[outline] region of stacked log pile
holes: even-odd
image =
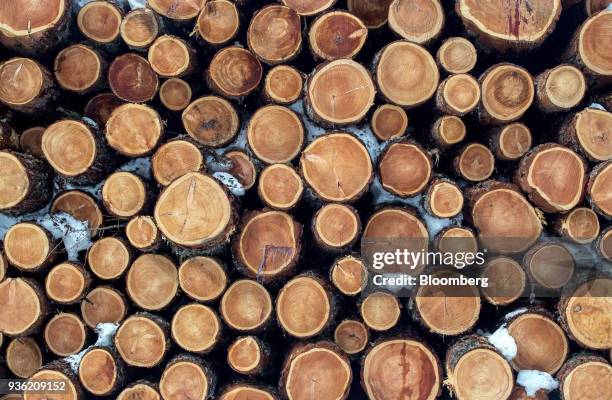
[[[63,380],[64,393],[0,395],[0,399],[305,399],[507,400],[607,400],[612,398],[612,129],[612,9],[607,1],[515,0],[150,0],[146,1],[4,0],[0,2],[0,379]],[[486,252],[476,276],[489,278],[492,288],[423,286],[406,298],[390,288],[372,285],[373,270],[363,249],[372,241],[388,243],[407,238],[422,250]],[[435,270],[435,277],[456,277],[460,270]]]

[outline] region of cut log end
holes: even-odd
[[[111,89],[116,96],[123,100],[128,102],[141,103],[151,100],[157,93],[159,84],[159,78],[146,59],[134,53],[128,53],[115,58],[108,71],[108,82]]]
[[[609,196],[608,189],[612,183],[612,162],[604,162],[592,169],[587,188],[587,193],[593,209],[601,215],[608,219],[612,218],[612,197]]]
[[[432,125],[431,132],[431,136],[435,144],[443,149],[450,147],[463,141],[466,136],[467,130],[463,121],[457,116],[446,115],[437,119],[436,122]]]
[[[4,252],[10,264],[25,271],[36,272],[46,266],[51,260],[54,249],[50,234],[42,227],[34,223],[25,222],[13,225],[6,233],[4,240]]]
[[[94,1],[84,5],[79,11],[77,17],[77,24],[82,34],[88,39],[101,44],[107,44],[112,42],[119,37],[121,24],[123,16],[120,10],[115,4],[104,1]]]
[[[126,290],[128,294],[137,306],[150,311],[163,309],[173,300],[177,293],[178,287],[178,274],[176,266],[168,257],[157,254],[143,254],[133,262],[126,276]]]
[[[42,365],[43,359],[40,347],[32,337],[19,337],[11,341],[6,348],[6,364],[10,371],[17,377],[22,379],[26,379],[33,375],[36,371],[40,369]]]
[[[401,137],[405,134],[408,127],[409,118],[405,111],[400,107],[389,104],[385,104],[378,107],[373,114],[370,121],[372,131],[379,140],[386,141]]]
[[[81,383],[86,390],[90,393],[97,396],[103,396],[111,394],[117,387],[121,372],[113,355],[110,351],[104,348],[95,348],[86,352],[81,359],[78,370],[78,375]]]
[[[517,181],[520,185],[522,190],[528,194],[530,199],[545,212],[562,212],[570,210],[576,206],[584,197],[587,168],[585,161],[576,153],[570,149],[557,144],[549,143],[535,147],[521,160],[517,174]]]
[[[151,162],[152,173],[154,178],[160,185],[165,186],[169,185],[172,181],[190,172],[205,171],[205,162],[203,154],[196,145],[186,140],[173,140],[161,145],[152,157]]]
[[[200,37],[207,43],[214,46],[220,46],[225,44],[232,40],[238,33],[240,26],[240,19],[238,10],[236,6],[233,2],[226,0],[215,0],[211,1],[207,1],[199,15],[196,24],[196,30]]]
[[[237,339],[229,346],[227,354],[227,361],[230,367],[235,371],[241,374],[250,375],[254,373],[260,367],[263,362],[264,355],[258,339],[253,336],[245,336]]]
[[[493,174],[495,167],[495,160],[493,155],[489,148],[479,143],[471,143],[466,146],[455,159],[455,168],[460,176],[465,179],[474,182],[483,181],[487,179]]]
[[[532,137],[530,129],[524,124],[519,122],[515,122],[504,126],[491,136],[490,146],[499,160],[510,161],[517,160],[529,151],[532,145]]]
[[[415,299],[416,311],[421,322],[431,331],[441,335],[458,335],[471,329],[479,318],[481,307],[480,294],[475,286],[468,285],[458,286],[460,285],[446,286],[434,284],[419,287]],[[449,278],[458,277],[460,273],[441,271],[433,275],[439,278]]]
[[[393,0],[347,0],[347,7],[349,11],[363,21],[366,27],[370,29],[375,29],[380,28],[387,23],[390,5]]]
[[[610,385],[612,378],[612,368],[603,358],[589,355],[579,354],[567,361],[558,375],[560,382],[560,393],[563,400],[578,400],[584,398],[595,398],[602,396],[605,398],[612,396],[612,385]]]
[[[337,0],[282,0],[282,3],[296,11],[300,16],[310,16],[318,14],[328,9],[334,5]]]
[[[319,279],[314,277],[303,275],[295,278],[285,284],[279,293],[276,302],[276,312],[279,323],[284,330],[291,336],[304,339],[315,336],[321,332],[328,324],[332,315],[332,308],[330,296],[327,290]]]
[[[102,93],[92,97],[85,106],[84,111],[84,116],[94,121],[100,128],[104,128],[113,111],[118,107],[124,103],[123,101],[111,93]]]
[[[592,209],[584,207],[578,207],[561,216],[554,224],[555,231],[563,237],[580,244],[587,244],[596,240],[600,232],[600,227],[599,220],[596,213]]]
[[[247,43],[250,50],[263,62],[267,64],[273,65],[287,61],[295,57],[301,48],[302,39],[301,24],[300,16],[291,8],[280,5],[271,5],[263,8],[256,12],[250,22],[247,34]]]
[[[182,111],[190,104],[192,96],[192,90],[190,84],[179,78],[171,78],[163,82],[159,90],[159,94],[160,100],[165,107],[172,111]]]
[[[511,364],[516,371],[525,370],[538,370],[548,373],[552,375],[559,370],[567,357],[569,350],[569,345],[564,332],[553,320],[541,314],[526,312],[511,320],[508,324],[508,333],[514,338],[517,345],[517,355],[512,359]]]
[[[96,288],[89,292],[83,302],[81,302],[81,314],[85,323],[90,329],[95,329],[98,324],[103,323],[111,323],[118,324],[124,319],[127,312],[127,304],[120,292],[110,287],[101,286]]]
[[[334,334],[334,342],[345,352],[350,355],[354,355],[363,351],[369,343],[369,334],[368,329],[364,323],[358,320],[347,319],[341,322],[336,328]]]
[[[388,23],[391,30],[403,38],[412,42],[425,45],[433,41],[439,36],[444,25],[445,19],[444,11],[439,0],[424,0],[419,1],[409,0],[395,0],[390,4],[388,18]]]
[[[348,395],[352,379],[352,373],[349,360],[336,345],[330,342],[320,342],[312,344],[298,346],[291,352],[285,361],[282,371],[281,384],[284,393],[289,399],[304,400],[311,398],[313,387],[331,399],[345,399]],[[311,385],[315,382],[316,386]]]
[[[188,399],[203,399],[208,397],[213,388],[214,382],[214,377],[211,372],[197,359],[193,359],[187,356],[178,356],[176,360],[170,362],[164,371],[160,379],[159,388],[162,398],[166,399],[179,398],[184,397]]]
[[[576,67],[569,65],[560,65],[549,70],[545,71],[536,78],[536,92],[539,109],[545,112],[556,112],[568,110],[578,105],[582,100],[586,92],[586,81],[581,71]]]
[[[473,44],[467,39],[460,37],[451,37],[444,41],[439,48],[436,56],[438,63],[447,73],[452,74],[468,73],[475,67],[477,59],[477,51]]]
[[[342,58],[352,58],[356,56],[364,45],[367,39],[368,31],[363,22],[356,16],[348,12],[342,11],[331,11],[320,16],[316,19],[310,28],[309,33],[309,39],[311,51],[317,58],[329,61]]]
[[[135,104],[123,104],[115,109],[108,120],[106,126],[106,138],[109,145],[118,152],[129,157],[137,157],[145,155],[151,152],[158,144],[164,132],[164,127],[160,117],[156,110],[145,105]]]
[[[612,75],[612,63],[608,56],[609,50],[604,44],[600,42],[601,35],[605,33],[607,28],[612,21],[612,12],[607,10],[596,14],[588,19],[580,28],[578,32],[578,37],[577,52],[581,62],[586,68],[590,75],[607,79]]]
[[[274,105],[270,105],[261,108],[255,112],[252,116],[247,129],[247,138],[249,146],[258,158],[266,163],[284,163],[293,160],[299,153],[303,145],[305,139],[304,128],[302,122],[297,114],[284,106]]]
[[[386,331],[394,327],[399,320],[401,311],[400,305],[398,299],[394,296],[385,292],[375,292],[368,295],[362,302],[359,308],[360,314],[365,324],[371,329],[377,331]]]
[[[0,312],[0,331],[6,335],[11,336],[17,336],[25,334],[36,328],[44,316],[45,308],[42,298],[42,293],[28,281],[18,278],[8,278],[0,283],[0,296],[2,308]]]
[[[439,80],[439,72],[435,61],[427,50],[417,44],[404,41],[396,41],[384,47],[378,57],[378,61],[375,71],[378,87],[382,95],[389,101],[399,106],[412,108],[422,104],[433,96],[438,86]],[[406,64],[414,65],[413,73],[407,76],[401,72]]]
[[[28,383],[35,385],[39,382],[61,382],[65,383],[64,389],[61,393],[61,397],[66,400],[77,400],[81,398],[82,394],[82,390],[76,378],[71,372],[63,367],[50,367],[41,369],[29,378]],[[24,400],[45,400],[50,394],[30,393],[26,393],[23,397]]]
[[[575,114],[561,129],[560,140],[564,145],[570,146],[581,153],[590,160],[596,162],[605,161],[612,158],[612,137],[609,133],[612,126],[612,113],[593,108],[587,108]]]
[[[519,299],[524,293],[527,278],[525,272],[519,263],[510,257],[499,256],[487,261],[480,276],[488,279],[488,287],[481,288],[482,296],[490,303],[497,306],[508,305]]]
[[[116,172],[109,176],[106,180],[102,188],[102,200],[107,210],[112,214],[120,218],[129,218],[141,212],[146,205],[147,195],[147,189],[144,183],[140,177],[130,172]]]
[[[373,170],[371,158],[365,146],[355,137],[346,133],[332,133],[316,139],[303,150],[300,162],[300,169],[305,181],[322,200],[337,202],[350,202],[360,198],[366,190],[373,176]],[[333,165],[352,165],[351,169],[335,169]]]
[[[238,115],[233,106],[225,99],[215,96],[205,96],[195,100],[183,111],[182,118],[183,125],[187,133],[196,140],[205,145],[213,147],[220,147],[232,141],[240,128],[240,123]]]
[[[450,218],[456,216],[462,211],[464,203],[464,199],[462,191],[456,183],[448,179],[440,178],[435,178],[431,183],[427,191],[425,199],[426,205],[426,209],[433,215],[439,218]]]
[[[139,381],[138,383],[131,385],[123,390],[119,393],[116,399],[119,400],[130,400],[134,399],[145,400],[161,400],[160,394],[159,394],[157,389],[151,384],[143,381]]]
[[[42,150],[42,136],[45,130],[45,127],[33,127],[27,129],[23,131],[19,138],[19,146],[23,151],[41,159],[44,159],[44,153]]]
[[[216,179],[200,173],[192,172],[176,179],[165,189],[159,197],[155,207],[154,216],[157,226],[168,239],[181,246],[191,248],[206,248],[211,249],[225,242],[234,230],[235,220],[233,205],[226,191]],[[183,205],[177,208],[177,204]]]
[[[63,49],[57,56],[54,63],[54,69],[56,80],[61,87],[67,90],[79,93],[83,93],[95,88],[96,85],[103,81],[103,65],[100,56],[96,51],[89,47],[84,45],[76,44]]]
[[[285,211],[294,208],[300,200],[304,189],[304,185],[302,179],[292,167],[285,164],[272,164],[264,169],[259,177],[258,190],[259,198],[268,206],[272,208]]]
[[[457,13],[461,18],[469,33],[476,37],[483,46],[503,51],[510,49],[517,50],[528,50],[538,47],[553,30],[561,12],[561,1],[555,0],[540,1],[532,7],[516,7],[497,1],[490,4],[484,4],[476,0],[460,0],[456,6]]]
[[[384,189],[401,197],[409,197],[414,196],[424,191],[431,178],[433,171],[433,163],[430,156],[418,143],[405,141],[390,144],[385,150],[379,162],[378,169],[381,183]]]
[[[235,400],[244,398],[248,399],[257,400],[275,400],[276,398],[272,391],[261,388],[257,386],[251,385],[244,383],[234,384],[224,388],[220,392],[220,400]]]
[[[492,181],[488,181],[469,192],[469,196],[471,207],[471,217],[474,227],[478,230],[480,239],[484,248],[503,253],[516,253],[524,251],[532,245],[540,236],[542,229],[541,215],[536,210],[514,186]]]
[[[370,350],[362,361],[361,372],[361,386],[370,398],[399,398],[406,393],[418,393],[417,398],[421,400],[434,400],[438,395],[442,381],[441,370],[437,359],[432,350],[420,342],[412,339],[392,339],[379,342]]]
[[[255,281],[246,279],[236,281],[229,287],[222,297],[220,309],[221,314],[226,324],[233,329],[240,331],[255,331],[260,329],[267,323],[271,316],[273,309],[272,299],[269,293],[262,285]],[[243,300],[248,297],[249,303]],[[257,310],[256,314],[252,310]]]
[[[70,355],[78,353],[82,349],[85,344],[86,338],[86,329],[84,324],[76,314],[66,313],[59,313],[52,318],[47,324],[44,331],[44,340],[49,350],[56,355],[60,357],[66,357]]]
[[[480,78],[482,99],[480,113],[481,122],[489,124],[497,124],[511,122],[521,117],[534,101],[535,89],[532,77],[527,70],[514,64],[502,63],[493,66],[483,73]]]
[[[181,77],[190,73],[193,68],[194,60],[194,54],[190,46],[182,39],[178,37],[170,35],[162,35],[155,40],[148,50],[148,60],[151,67],[160,77],[170,78],[173,77]]]
[[[204,302],[213,301],[220,297],[227,285],[228,279],[224,268],[220,262],[214,258],[209,257],[197,256],[184,261],[181,265],[178,272],[179,276],[179,283],[182,291],[194,300]]]
[[[151,216],[136,216],[131,219],[126,226],[125,232],[127,238],[132,246],[142,251],[151,251],[157,249],[161,242],[161,236],[157,227]]]
[[[297,101],[302,94],[304,82],[302,73],[293,67],[288,65],[278,65],[270,70],[266,76],[264,84],[264,97],[271,102],[283,105],[287,105]]]
[[[30,191],[30,178],[27,170],[27,166],[18,156],[11,152],[2,151],[0,154],[0,164],[2,171],[0,175],[0,186],[2,189],[0,196],[0,210],[6,210],[17,206],[25,200]]]
[[[125,243],[120,239],[113,237],[106,237],[94,242],[87,254],[87,259],[90,270],[99,278],[105,280],[111,280],[119,278],[128,267],[131,262],[131,255],[129,250]]]
[[[172,21],[180,22],[186,22],[194,19],[200,12],[204,6],[205,0],[150,0],[147,4],[156,12]]]
[[[478,250],[478,242],[474,233],[470,228],[454,226],[446,227],[436,235],[435,241],[435,245],[438,250],[443,253],[476,253]],[[456,264],[456,267],[460,267],[461,264]]]
[[[357,239],[361,230],[361,223],[356,210],[349,206],[341,204],[327,204],[317,211],[313,219],[313,224],[312,228],[316,240],[324,249],[332,251],[341,251],[351,246]]]
[[[68,262],[64,262],[52,268],[48,273],[45,282],[45,288],[48,298],[56,303],[65,304],[73,304],[79,301],[82,297],[90,282],[88,273],[79,265]]]
[[[224,48],[215,54],[209,65],[207,73],[207,78],[209,86],[213,91],[222,96],[234,99],[239,99],[253,92],[260,84],[263,74],[263,69],[261,64],[257,58],[249,51],[237,46],[233,46]]]
[[[585,283],[579,287],[570,295],[562,298],[558,305],[560,315],[562,324],[565,329],[574,340],[584,347],[592,349],[608,349],[611,345],[612,340],[608,334],[608,327],[612,322],[612,316],[609,311],[611,301],[610,293],[612,293],[612,280],[604,278],[598,278]]]
[[[447,114],[462,116],[470,112],[475,109],[479,102],[481,97],[480,86],[477,80],[468,74],[454,74],[445,79],[440,85],[437,92],[436,101],[437,107],[443,112]]]
[[[376,91],[370,74],[361,64],[349,59],[339,59],[319,66],[308,79],[306,93],[306,110],[313,119],[326,125],[338,126],[356,123],[363,119],[374,102]]]
[[[129,47],[138,50],[143,50],[149,47],[158,35],[159,31],[159,23],[155,13],[151,10],[147,8],[143,8],[133,10],[126,15],[123,20],[120,27],[120,33],[123,40]]]
[[[0,65],[0,101],[10,106],[18,108],[32,103],[40,96],[44,89],[46,82],[45,70],[36,61],[26,58],[12,58]]]
[[[171,327],[172,336],[175,342],[183,349],[191,352],[203,354],[212,350],[219,341],[222,327],[220,319],[212,309],[204,305],[192,303],[184,306],[177,310],[172,320]]]
[[[121,324],[116,333],[114,339],[114,344],[122,359],[129,365],[134,367],[151,368],[159,364],[163,358],[167,350],[167,337],[162,327],[153,319],[143,314],[138,314],[128,318]]]
[[[230,160],[233,164],[232,168],[228,172],[237,179],[239,183],[243,186],[245,190],[251,189],[254,185],[257,179],[257,170],[253,162],[247,153],[239,150],[232,150],[223,155]]]
[[[603,232],[599,237],[596,244],[598,252],[604,259],[608,261],[612,261],[612,228],[609,228]]]
[[[330,280],[337,289],[342,293],[349,296],[355,296],[360,293],[361,293],[367,284],[368,272],[364,262],[358,258],[350,255],[339,259],[332,266],[330,273]]]
[[[87,125],[81,122],[72,120],[61,120],[49,126],[45,131],[42,138],[42,149],[46,159],[56,171],[62,175],[69,177],[75,177],[84,173],[93,165],[96,155],[96,141],[93,133]],[[70,153],[66,152],[66,148],[73,149]]]
[[[58,195],[53,201],[51,205],[51,213],[64,212],[74,217],[75,219],[87,222],[91,236],[97,235],[99,229],[104,221],[102,212],[95,199],[87,193],[79,190],[69,190]]]
[[[49,2],[47,6],[39,8],[26,3],[29,7],[14,1],[7,3],[0,11],[0,18],[3,22],[3,30],[11,36],[19,37],[23,37],[46,31],[53,28],[66,12],[69,5],[67,1],[63,0],[54,0]]]

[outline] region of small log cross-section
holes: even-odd
[[[535,245],[526,253],[523,259],[523,267],[529,276],[532,283],[545,289],[560,289],[567,285],[574,274],[575,266],[575,261],[572,255],[568,249],[560,243],[549,242]]]
[[[159,389],[163,399],[175,399],[179,398],[194,399],[205,399],[211,396],[215,386],[216,378],[214,372],[202,359],[188,355],[179,355],[172,359],[167,365],[160,379]]]
[[[126,243],[122,239],[115,237],[105,237],[93,243],[87,254],[87,260],[89,268],[97,278],[104,280],[113,280],[119,278],[127,269],[131,263],[132,259],[131,253]]]
[[[469,34],[476,37],[483,46],[501,51],[511,50],[528,50],[538,47],[554,29],[561,12],[561,0],[538,0],[531,3],[509,3],[502,0],[496,0],[483,2],[479,0],[458,0],[456,4],[456,12],[461,18]]]
[[[583,244],[587,244],[596,240],[600,233],[600,224],[597,215],[592,209],[585,207],[578,207],[565,214],[560,215],[554,222],[553,228],[557,234],[576,243]]]
[[[493,400],[501,400],[508,399],[513,389],[514,381],[512,370],[509,364],[496,349],[482,336],[470,335],[460,339],[448,349],[445,364],[448,376],[447,381],[452,393],[459,399],[470,399],[485,398]]]
[[[77,303],[83,298],[91,280],[88,272],[79,265],[71,262],[64,262],[55,266],[49,271],[45,280],[45,290],[49,299],[60,304],[73,304]]]
[[[389,7],[393,0],[347,0],[347,7],[349,12],[350,12],[362,20],[366,27],[370,29],[375,29],[380,28],[387,23],[389,11]]]
[[[246,152],[239,150],[232,150],[224,154],[224,157],[230,160],[233,164],[232,168],[227,172],[238,180],[245,190],[251,189],[254,185],[257,179],[257,168],[251,158]]]
[[[204,156],[198,147],[194,144],[187,140],[172,140],[160,146],[152,157],[151,161],[152,173],[154,178],[160,185],[167,186],[175,179],[187,173],[201,171],[205,169]]]
[[[368,282],[368,271],[363,261],[357,257],[352,255],[348,255],[336,260],[330,270],[330,280],[335,287],[343,294],[349,296],[355,296],[360,293],[366,286]]]
[[[587,195],[593,209],[599,214],[608,219],[612,219],[612,198],[608,193],[608,189],[612,183],[612,161],[608,161],[599,164],[591,170],[587,187]]]
[[[260,199],[269,207],[276,209],[285,211],[294,208],[299,202],[302,197],[304,186],[302,179],[298,174],[291,166],[284,164],[272,164],[264,169],[260,175],[257,188]]]
[[[84,397],[83,390],[77,377],[66,363],[61,361],[58,361],[47,365],[32,375],[26,383],[30,383],[35,386],[39,381],[54,382],[65,382],[65,388],[61,392],[60,398],[64,400],[78,400]],[[22,398],[25,400],[43,400],[49,397],[48,393],[43,394],[36,392],[27,392]]]
[[[424,148],[415,142],[404,141],[393,143],[387,146],[379,161],[378,170],[381,183],[384,189],[400,197],[412,197],[424,191],[431,178],[433,170],[433,162],[431,158]]]
[[[409,392],[414,399],[423,400],[432,400],[439,396],[443,379],[440,364],[434,352],[425,344],[420,341],[409,338],[391,338],[378,341],[367,353],[361,364],[361,386],[371,400],[379,400],[400,398]]]
[[[295,102],[302,95],[304,82],[304,77],[302,73],[294,67],[287,65],[278,65],[269,70],[265,78],[263,90],[263,97],[267,102],[271,102],[283,105],[287,105]]]
[[[181,289],[184,293],[195,301],[204,302],[213,301],[220,297],[226,288],[228,280],[225,268],[217,259],[209,257],[197,256],[186,260],[180,265],[178,273],[179,275],[179,282]]]
[[[113,393],[125,384],[125,367],[123,363],[114,352],[107,348],[103,347],[94,347],[86,352],[83,356],[79,365],[78,372],[80,381],[84,388],[90,393],[97,396],[105,396]]]
[[[304,149],[300,161],[300,171],[305,181],[313,190],[317,196],[326,201],[345,202],[353,202],[362,196],[367,189],[373,177],[373,168],[370,156],[366,148],[360,140],[347,133],[335,132],[317,138]]]
[[[352,207],[347,205],[330,203],[324,206],[315,213],[312,223],[312,230],[318,245],[325,250],[332,252],[340,252],[345,249],[349,249],[357,240],[361,230],[361,223],[357,211]]]
[[[134,399],[149,400],[161,400],[161,398],[156,385],[146,381],[138,381],[130,385],[120,392],[116,399],[117,400],[130,400]]]
[[[43,360],[42,353],[40,347],[34,339],[30,337],[18,337],[10,342],[6,348],[6,362],[7,366],[12,373],[19,378],[23,379],[27,379],[38,370],[41,368]]]
[[[160,28],[157,14],[153,11],[147,8],[137,8],[125,15],[120,27],[120,33],[123,40],[132,50],[145,51],[153,42],[158,35]]]
[[[442,149],[446,149],[463,141],[466,137],[467,129],[464,122],[457,116],[446,115],[438,118],[431,127],[431,139],[435,145]]]
[[[441,177],[436,177],[431,181],[424,198],[424,205],[427,212],[439,218],[450,218],[456,216],[462,211],[464,203],[464,199],[462,191],[456,183],[449,179]]]
[[[176,266],[168,257],[157,254],[143,254],[134,261],[127,273],[126,280],[126,290],[128,295],[137,306],[149,311],[160,310],[168,306],[177,294],[178,286],[178,274]]]
[[[142,213],[147,205],[148,189],[141,178],[137,175],[130,172],[116,172],[108,176],[102,188],[102,202],[109,213],[120,218],[129,218],[138,214]]]
[[[285,277],[290,274],[296,265],[300,255],[301,249],[302,226],[296,222],[291,215],[281,211],[262,211],[246,213],[241,223],[241,232],[234,237],[232,249],[234,259],[238,268],[248,277],[268,282]]]
[[[83,347],[87,338],[87,333],[85,325],[77,315],[70,313],[59,313],[49,320],[44,330],[44,338],[47,348],[53,353],[58,356],[63,357],[78,353]]]
[[[264,286],[253,280],[244,279],[235,281],[226,291],[221,299],[220,310],[222,316],[225,323],[229,328],[242,332],[254,332],[263,330],[272,316],[273,308],[272,298]]]
[[[8,214],[19,214],[31,212],[40,208],[49,201],[52,195],[50,169],[44,162],[28,154],[22,154],[5,151],[0,151],[0,212]]]
[[[257,58],[249,51],[240,47],[233,46],[224,48],[215,54],[209,65],[206,76],[208,85],[212,91],[224,97],[232,99],[240,99],[254,91],[259,85],[263,76],[263,69],[261,64]]]
[[[346,353],[350,355],[354,355],[363,351],[368,344],[370,338],[368,330],[364,323],[358,320],[346,319],[341,322],[337,326],[334,333],[334,342]]]
[[[391,294],[380,291],[374,292],[365,297],[361,303],[359,309],[361,317],[365,324],[371,329],[377,331],[386,331],[392,328],[398,323],[401,313],[401,308],[398,299]]]
[[[555,112],[565,111],[574,107],[582,101],[586,91],[586,84],[585,79],[581,71],[573,66],[563,64],[543,72],[535,78],[537,105],[541,111],[550,113]]]
[[[176,179],[160,194],[155,207],[154,216],[157,226],[167,239],[180,246],[188,248],[196,248],[211,251],[228,241],[229,237],[234,231],[237,218],[233,203],[226,190],[218,181],[211,177],[202,173],[192,172]]]
[[[586,108],[570,117],[561,127],[559,138],[561,143],[571,148],[580,153],[589,160],[595,162],[599,162],[612,159],[612,113],[593,108]]]
[[[263,8],[256,12],[251,19],[247,34],[247,41],[249,48],[258,59],[267,64],[273,65],[289,61],[299,53],[302,43],[301,20],[299,15],[292,9],[288,7],[280,5],[271,5]]]
[[[159,98],[163,105],[168,109],[172,111],[182,111],[188,106],[191,101],[192,95],[192,89],[189,83],[179,78],[171,78],[163,82],[159,90]]]
[[[39,328],[46,315],[48,306],[42,290],[32,281],[20,278],[8,278],[0,283],[0,332],[8,336],[24,336],[34,332]]]
[[[205,145],[213,147],[220,147],[232,141],[240,128],[240,123],[238,115],[233,106],[226,100],[220,97],[214,96],[205,96],[195,100],[182,112],[182,120],[185,130],[192,138]]]
[[[288,108],[277,105],[270,105],[261,108],[253,114],[247,128],[247,138],[249,146],[257,158],[268,164],[289,162],[298,156],[304,142],[305,138],[303,123],[297,114]]]
[[[15,110],[30,114],[36,114],[49,109],[53,101],[55,101],[58,94],[58,91],[54,84],[53,75],[43,66],[32,59],[24,58],[12,58],[0,64],[0,102]]]
[[[494,156],[489,148],[479,143],[471,143],[463,147],[457,156],[454,161],[454,168],[459,176],[469,181],[476,182],[487,180],[493,173],[495,168],[495,161]]]
[[[69,190],[58,195],[52,202],[50,211],[53,213],[64,212],[73,216],[76,220],[86,221],[92,237],[97,235],[104,219],[102,212],[95,199],[89,194],[83,191],[77,190]]]
[[[602,357],[587,353],[579,353],[570,358],[563,366],[556,376],[560,385],[559,390],[562,400],[572,400],[606,398],[612,397],[612,366]]]
[[[244,375],[261,375],[264,371],[269,360],[271,349],[256,336],[242,336],[237,339],[228,347],[227,354],[227,361],[230,367],[235,371]]]
[[[336,2],[336,0],[281,0],[283,4],[293,9],[301,16],[310,16],[318,14],[328,9],[333,6]]]
[[[206,2],[197,19],[195,28],[200,38],[206,43],[212,46],[221,46],[231,41],[238,33],[240,26],[240,16],[236,5],[234,2],[226,0],[212,0]]]
[[[315,336],[327,328],[333,316],[333,307],[331,295],[327,286],[323,280],[316,276],[309,274],[303,274],[294,278],[283,286],[278,295],[276,302],[276,313],[278,321],[282,328],[290,335],[297,338],[303,339]]]
[[[167,18],[173,22],[179,23],[186,23],[192,21],[200,12],[204,5],[205,0],[147,0],[147,5],[159,14]]]
[[[157,250],[161,244],[161,235],[152,217],[148,216],[136,216],[131,219],[126,226],[125,233],[126,236],[131,245],[137,249],[144,252],[149,252]]]
[[[92,1],[84,5],[79,11],[77,17],[77,25],[81,33],[89,40],[99,45],[111,45],[119,38],[120,32],[120,26],[123,18],[122,11],[113,2],[103,1]]]
[[[505,253],[515,253],[524,251],[532,245],[540,236],[543,229],[541,220],[542,216],[525,198],[514,185],[495,181],[486,181],[468,191],[467,196],[470,206],[470,217],[474,227],[478,230],[479,237],[484,247],[494,251]]]
[[[479,82],[469,74],[455,74],[450,76],[440,83],[436,96],[436,105],[439,110],[446,114],[462,116],[470,112],[475,109],[481,98]]]
[[[284,395],[291,399],[298,400],[307,400],[312,398],[312,393],[316,393],[317,400],[343,400],[347,399],[353,376],[348,358],[342,352],[334,343],[325,341],[308,344],[298,344],[290,352],[285,360],[281,373],[281,387]]]
[[[596,242],[596,247],[598,252],[604,259],[608,261],[612,261],[612,226],[604,231],[602,233],[599,237]]]
[[[516,122],[496,128],[491,134],[489,142],[489,146],[498,160],[511,161],[517,160],[523,156],[532,146],[532,137],[530,129],[522,123],[517,122]]]
[[[104,64],[99,53],[93,49],[85,45],[75,44],[64,49],[56,56],[54,64],[54,71],[56,80],[61,88],[82,94],[101,87],[105,83],[104,74]]]
[[[390,104],[384,104],[377,108],[372,115],[370,122],[372,131],[376,137],[382,141],[392,140],[400,137],[404,135],[408,127],[409,119],[405,111],[400,107]]]
[[[181,77],[188,75],[194,70],[196,61],[195,52],[188,43],[178,37],[170,35],[164,35],[157,38],[153,44],[148,48],[148,60],[151,67],[159,76],[164,78]]]
[[[406,41],[395,41],[384,47],[375,57],[374,61],[375,67],[373,71],[376,77],[376,82],[381,95],[390,102],[403,107],[412,108],[422,104],[432,97],[436,91],[439,81],[439,72],[435,60],[427,50],[417,44]],[[411,74],[406,74],[405,65],[411,65]]]
[[[179,308],[174,314],[171,325],[171,331],[173,340],[183,349],[187,351],[200,354],[204,354],[210,352],[220,340],[222,329],[221,321],[218,316],[212,309],[207,306],[196,303],[190,303]]]
[[[168,330],[167,323],[165,323],[158,318],[146,313],[132,315],[124,321],[119,327],[114,337],[114,345],[124,362],[129,366],[145,368],[151,368],[157,365],[161,362],[167,351],[168,347]]]
[[[37,272],[41,271],[49,265],[54,259],[56,255],[56,245],[51,235],[46,229],[35,223],[31,222],[23,222],[14,225],[7,231],[4,240],[4,254],[11,265],[26,272]]]
[[[314,56],[317,58],[329,61],[342,58],[352,58],[356,56],[364,45],[367,39],[368,31],[365,25],[359,18],[352,14],[344,11],[333,11],[323,14],[316,19],[310,28],[309,37],[310,48]]]
[[[164,133],[164,125],[157,111],[149,106],[129,103],[120,106],[113,111],[106,124],[106,139],[108,143],[113,149],[122,154],[129,157],[138,157],[149,154],[158,144]]]
[[[535,94],[535,90],[533,79],[527,70],[519,66],[508,63],[494,64],[482,74],[479,79],[481,86],[481,105],[479,108],[479,118],[481,123],[495,125],[511,122],[520,118],[532,104]]]
[[[526,287],[526,276],[525,272],[519,263],[515,260],[511,258],[503,256],[497,256],[487,261],[480,276],[488,279],[488,287],[481,287],[482,296],[490,303],[497,306],[501,306],[510,304],[519,299],[523,294]]]
[[[438,37],[441,32],[445,22],[444,8],[439,0],[393,0],[389,7],[388,20],[389,28],[396,34],[409,41],[423,45],[427,45]]]
[[[158,90],[159,80],[157,75],[146,59],[134,53],[126,53],[116,58],[112,63],[108,72],[108,82],[111,89],[117,97],[127,102],[142,103],[149,101],[155,96]]]
[[[450,74],[468,73],[475,67],[477,59],[477,51],[473,44],[467,39],[460,37],[450,37],[442,42],[436,54],[436,58],[439,65],[443,70]]]
[[[534,148],[522,158],[517,171],[516,180],[524,192],[528,194],[531,201],[546,212],[561,212],[571,210],[584,199],[586,181],[587,165],[583,158],[570,149],[557,144],[547,143]]]
[[[374,102],[376,90],[370,74],[367,69],[360,64],[350,59],[339,59],[318,66],[308,78],[306,83],[304,107],[306,112],[311,119],[325,126],[341,126],[356,123],[363,119]]]
[[[118,324],[126,317],[127,303],[121,292],[107,286],[99,286],[88,293],[85,299],[81,304],[81,313],[83,320],[89,328],[94,329],[100,323],[113,323]]]

